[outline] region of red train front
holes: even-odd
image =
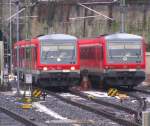
[[[104,87],[112,86],[110,87],[119,87],[121,86],[131,88],[138,85],[139,84],[145,79],[145,71],[144,73],[145,65],[145,44],[144,39],[140,36],[124,33],[115,33],[117,34],[106,35],[91,39],[85,39],[79,40],[80,51],[81,59],[81,75],[88,74],[93,84],[100,86],[102,83]]]
[[[25,40],[15,43],[13,52],[14,68],[15,71],[19,70],[20,78],[26,73],[32,73],[33,79],[33,83],[38,84],[44,87],[54,86],[52,87],[61,86],[71,86],[75,84],[77,84],[80,79],[80,70],[79,53],[79,49],[76,37],[70,35],[60,34],[51,34],[53,35],[48,35],[42,36],[32,39],[29,41],[25,41]],[[19,62],[17,66],[17,54],[19,51]]]

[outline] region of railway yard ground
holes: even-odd
[[[137,87],[134,91],[126,92],[115,97],[111,97],[107,95],[107,92],[98,90],[98,91],[91,90],[89,91],[64,91],[66,92],[61,91],[53,92],[49,90],[44,92],[47,94],[44,100],[42,96],[31,102],[22,100],[23,95],[19,96],[19,98],[17,94],[16,83],[14,80],[11,80],[11,84],[12,88],[8,91],[4,91],[0,92],[0,114],[3,116],[0,116],[0,126],[22,126],[26,125],[41,126],[141,126],[142,124],[142,116],[141,118],[142,111],[149,110],[150,108],[150,82],[145,82]],[[23,91],[20,86],[21,93]],[[143,90],[141,92],[137,89]],[[148,93],[142,92],[144,90]],[[11,121],[7,121],[6,124],[6,119]],[[26,94],[28,95],[26,90]]]

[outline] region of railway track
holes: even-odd
[[[135,89],[132,91],[139,92],[150,95],[150,91],[137,88],[133,88]]]
[[[15,120],[9,116],[2,112],[0,112],[0,126],[25,126],[25,125]]]
[[[72,106],[76,106],[91,112],[94,113],[99,114],[97,115],[103,116],[107,118],[112,120],[113,121],[117,122],[119,124],[127,126],[139,126],[142,125],[138,122],[129,120],[126,120],[120,117],[113,115],[115,114],[111,112],[100,108],[96,108],[95,106],[93,107],[90,106],[80,102],[77,102],[76,100],[64,97],[59,94],[49,91],[46,90],[47,93],[65,102],[74,105]],[[125,107],[121,107],[121,106],[119,107],[123,109],[127,111],[126,112],[137,114],[139,112],[132,110],[131,111],[128,107],[127,110]],[[81,91],[80,93],[78,92],[75,93],[75,92],[72,94],[79,95],[81,97],[82,97],[81,95]],[[84,96],[83,94],[84,98],[84,99],[88,99],[89,101],[89,97],[86,98],[85,94]],[[93,100],[97,103],[99,104],[101,103],[98,103],[98,100]],[[114,108],[117,105],[113,105]],[[110,106],[113,104],[109,105]],[[108,104],[107,102],[106,104]]]
[[[34,121],[30,120],[27,118],[23,116],[9,110],[8,109],[1,106],[0,107],[0,115],[1,119],[4,118],[5,118],[5,120],[7,123],[3,122],[4,120],[2,120],[0,121],[0,125],[5,126],[45,126],[45,125],[37,123]]]
[[[129,95],[127,96],[134,97],[136,100],[137,98],[137,100],[139,103],[138,109],[137,107],[138,112],[141,112],[145,110],[146,108],[146,104],[145,99],[140,97],[139,95],[134,92],[130,93],[126,93]]]
[[[122,110],[130,114],[134,114],[135,116],[135,120],[140,123],[141,123],[142,120],[140,119],[142,118],[141,115],[142,111],[145,110],[146,106],[145,100],[141,98],[137,95],[131,94],[133,93],[128,93],[129,96],[133,97],[138,100],[139,104],[138,108],[137,109],[137,110],[132,109],[122,105],[111,103],[98,98],[92,96],[79,91],[71,90],[70,91],[70,92],[83,98],[85,98],[99,104],[105,105],[111,107]]]

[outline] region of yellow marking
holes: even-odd
[[[33,96],[38,97],[40,96],[42,92],[40,91],[39,91]]]
[[[26,109],[32,108],[32,104],[23,104],[21,107],[21,108]]]
[[[117,95],[118,91],[117,89],[113,88],[112,88],[108,90],[108,96],[112,96],[112,97]]]
[[[108,96],[110,96],[113,90],[112,88],[108,90]]]
[[[32,94],[32,96],[37,97],[39,97],[42,93],[43,92],[39,89],[35,89]]]
[[[39,91],[41,90],[39,89],[35,89],[32,94],[33,95],[34,95]]]
[[[25,97],[24,99],[24,103],[25,102],[29,103],[33,101],[32,100],[30,97]]]
[[[111,94],[111,96],[115,96],[117,94],[117,90],[113,90]]]
[[[112,88],[108,90],[108,94],[111,94],[113,90],[113,88]]]

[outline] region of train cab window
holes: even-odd
[[[125,62],[129,63],[127,62],[132,63],[139,63],[143,61],[142,54],[142,44],[139,42],[109,42],[107,45],[108,55],[107,53],[108,61],[111,63],[127,63]]]
[[[43,63],[47,63],[45,64],[50,63],[75,63],[76,61],[76,48],[75,44],[71,43],[67,43],[69,44],[45,44],[41,45],[41,62]]]

